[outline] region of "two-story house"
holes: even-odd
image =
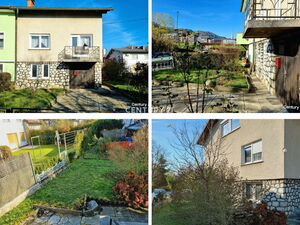
[[[15,14],[14,10],[9,9],[0,7],[0,73],[2,72],[6,72],[10,74],[11,76],[11,80],[14,81],[15,79],[15,59],[16,61],[15,42],[16,38],[15,31]]]
[[[11,148],[12,149],[17,149],[28,144],[26,133],[26,132],[23,121],[19,119],[15,120],[3,119],[4,120],[0,120],[0,128],[1,126],[0,133],[0,146],[7,146]]]
[[[254,66],[253,68],[256,75],[266,86],[272,94],[276,94],[283,104],[294,106],[300,106],[300,78],[299,74],[300,70],[300,64],[299,51],[300,41],[299,37],[300,33],[300,0],[242,0],[241,10],[245,15],[245,23],[244,38],[249,38],[249,50],[250,58]]]
[[[198,141],[199,144],[205,147],[212,141],[216,140],[220,141],[221,151],[228,160],[229,164],[234,166],[239,169],[241,179],[245,184],[245,193],[247,198],[256,201],[263,200],[267,202],[270,209],[276,209],[285,212],[290,215],[300,206],[300,163],[298,162],[300,157],[300,120],[239,120],[232,119],[228,120],[209,120]]]
[[[28,0],[28,7],[1,7],[7,10],[14,11],[16,24],[15,26],[10,25],[10,27],[15,27],[16,40],[15,44],[16,52],[16,70],[15,79],[17,88],[91,88],[101,86],[102,80],[102,72],[101,72],[103,60],[102,51],[103,47],[102,42],[102,16],[113,8],[73,8],[51,7],[34,7],[34,0]],[[8,42],[14,39],[7,39]]]
[[[130,72],[135,72],[135,68],[137,63],[141,63],[148,64],[148,47],[144,46],[136,47],[138,46],[126,46],[128,47],[120,48],[114,48],[110,50],[106,57],[108,59],[115,59],[116,61],[125,63],[125,65]]]

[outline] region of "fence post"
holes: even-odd
[[[27,153],[30,159],[31,166],[34,178],[35,182],[36,185],[38,183],[35,171],[35,168],[31,157],[29,153],[30,152]]]
[[[66,133],[64,133],[64,138],[65,150],[67,153],[67,148],[66,137]]]
[[[59,133],[60,132],[56,131],[56,137],[58,149],[59,155],[59,157],[61,157],[60,146],[60,138]]]

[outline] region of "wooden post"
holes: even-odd
[[[58,149],[59,154],[59,158],[61,156],[60,147],[60,138],[59,133],[60,132],[56,131],[56,137]]]

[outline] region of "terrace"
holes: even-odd
[[[63,50],[60,53],[58,57],[60,62],[95,62],[100,61],[100,47],[98,46],[94,46],[90,47],[86,46],[65,46]]]

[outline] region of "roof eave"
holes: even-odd
[[[202,145],[200,146],[204,146],[206,142],[208,136],[211,130],[215,125],[217,123],[218,119],[210,119],[207,123],[202,132],[197,142],[197,144]]]

